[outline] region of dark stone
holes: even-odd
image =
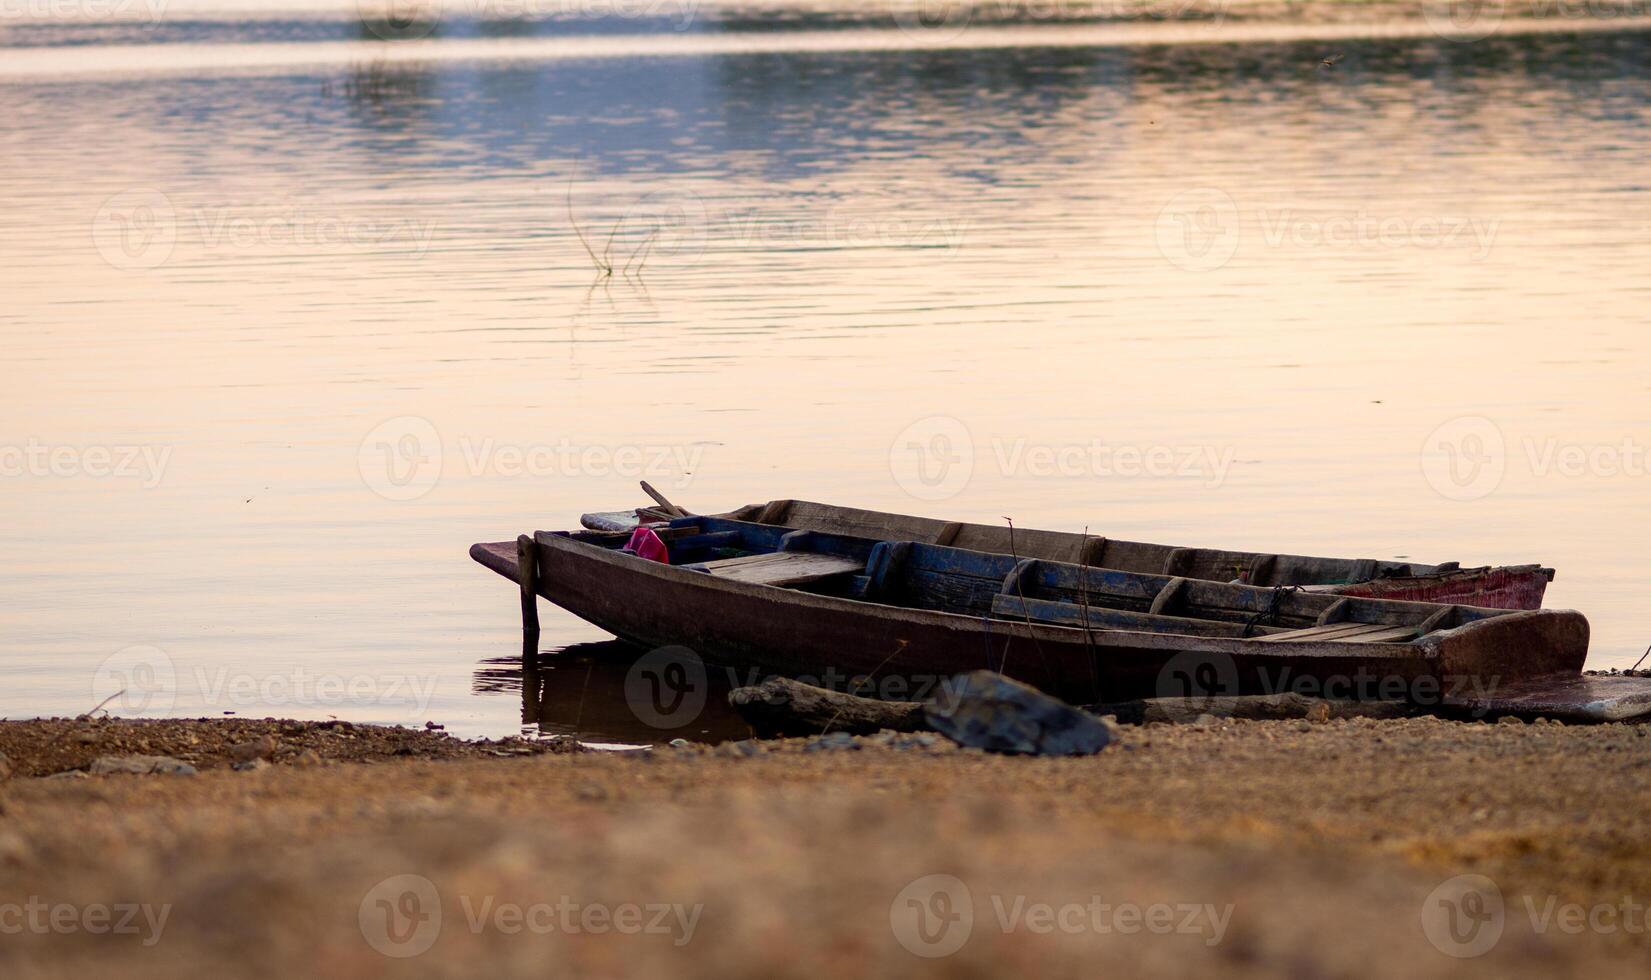
[[[1029,686],[990,671],[980,670],[957,676],[942,685],[940,692],[924,707],[929,726],[964,747],[1009,754],[1054,755],[1089,755],[1100,751],[1114,739],[1110,728],[1098,717],[1049,696]]]

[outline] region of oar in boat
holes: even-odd
[[[689,512],[677,506],[646,481],[640,481],[641,489],[668,513],[675,517],[691,516]]]

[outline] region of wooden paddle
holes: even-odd
[[[640,485],[643,491],[649,496],[668,513],[676,517],[690,516],[688,512],[674,504],[646,481],[640,481]]]

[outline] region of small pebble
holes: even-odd
[[[0,833],[0,864],[7,864],[17,866],[27,863],[34,851],[21,835],[9,833]]]
[[[717,755],[726,757],[739,758],[749,757],[767,751],[764,747],[752,740],[748,739],[734,742],[724,742],[718,745],[715,751]]]
[[[845,732],[833,732],[820,737],[809,742],[803,749],[808,752],[846,750],[857,750],[861,748],[860,743],[851,735]]]
[[[196,767],[175,758],[164,756],[131,755],[127,756],[103,756],[94,760],[88,768],[93,775],[124,773],[142,775],[147,774],[197,775]]]
[[[891,748],[896,751],[909,751],[915,749],[932,749],[937,743],[938,739],[933,735],[926,733],[914,733],[897,737],[889,742]]]

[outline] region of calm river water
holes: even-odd
[[[594,721],[618,680],[583,648],[554,657],[523,699],[515,590],[467,559],[469,543],[577,524],[579,512],[637,504],[640,477],[696,510],[789,496],[1129,538],[1276,551],[1557,566],[1548,601],[1591,616],[1595,666],[1632,664],[1651,637],[1642,599],[1651,578],[1651,33],[1635,29],[1446,40],[1416,25],[1365,38],[1361,29],[1017,24],[914,31],[837,7],[788,7],[784,18],[664,4],[629,13],[486,18],[449,12],[424,40],[380,42],[347,5],[143,14],[135,1],[117,18],[0,19],[0,365],[5,373],[0,490],[0,715],[86,711],[121,677],[162,675],[159,696],[116,713],[283,715],[440,724],[471,735],[544,727],[624,736],[625,721]],[[545,606],[545,650],[604,639],[601,631]]]

